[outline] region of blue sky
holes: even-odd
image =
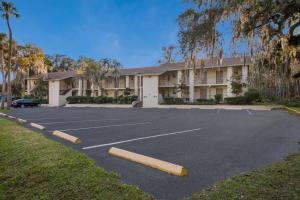
[[[46,54],[53,54],[55,53],[64,54],[78,60],[79,56],[87,56],[95,59],[106,58],[113,58],[119,60],[124,67],[145,66],[150,66],[157,65],[159,60],[162,56],[161,47],[172,44],[177,45],[177,40],[178,27],[176,21],[177,16],[185,10],[189,5],[180,0],[31,0],[21,1],[13,0],[21,15],[20,19],[12,19],[12,24],[14,35],[14,39],[21,44],[32,43],[43,49]],[[230,26],[223,24],[220,29],[224,31],[225,41],[225,51],[228,57],[228,52],[230,37]],[[0,19],[0,32],[7,32],[6,23]]]
[[[167,45],[177,43],[177,30],[176,17],[188,6],[181,0],[78,0],[34,0],[18,1],[13,1],[22,16],[18,19],[12,21],[14,35],[14,39],[21,44],[32,43],[44,49],[45,53],[50,54],[58,53],[67,55],[76,59],[80,56],[85,56],[97,59],[106,57],[118,59],[125,67],[140,66],[147,66],[156,65],[161,56],[161,47]],[[5,22],[1,19],[0,26],[1,32],[7,31]]]

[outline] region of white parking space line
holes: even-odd
[[[67,117],[60,116],[59,117],[47,118],[26,118],[26,120],[36,121],[45,120],[52,120],[53,119],[62,120],[67,118],[68,119],[82,119],[82,116],[74,117],[69,117],[65,116]]]
[[[100,121],[98,122],[103,121],[108,121],[121,120],[119,119],[102,119],[100,120],[84,120],[70,121],[64,121],[56,122],[52,122],[38,123],[41,124],[47,125],[54,124],[59,124],[70,123],[85,122]]]
[[[249,115],[252,115],[252,112],[251,111],[247,109],[246,111],[247,111]]]
[[[57,131],[69,131],[84,130],[93,129],[108,128],[114,127],[129,126],[142,125],[147,124],[151,124],[151,122],[141,122],[139,123],[129,123],[119,124],[109,125],[101,126],[93,127],[77,128],[68,129],[60,130]],[[50,132],[54,131],[52,130],[53,131],[48,131]]]
[[[193,129],[181,131],[169,133],[163,134],[155,135],[144,137],[136,138],[127,140],[119,141],[111,143],[102,144],[98,145],[90,146],[82,148],[83,150],[88,149],[97,148],[106,146],[110,146],[118,144],[131,142],[134,141],[149,139],[154,138],[167,136],[172,135],[186,133],[191,132],[195,132],[200,130],[203,128],[195,128],[197,129]]]

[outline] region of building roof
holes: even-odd
[[[166,64],[162,64],[158,66],[146,67],[127,68],[123,69],[120,70],[120,75],[133,75],[137,74],[148,75],[160,75],[168,71],[178,70],[182,70],[187,68],[184,62],[178,62],[176,63]],[[238,57],[234,57],[230,58],[223,58],[221,63],[219,65],[216,58],[211,59],[207,59],[203,62],[205,63],[205,68],[213,68],[222,67],[235,66],[248,65],[252,63],[250,57]],[[65,72],[60,72],[48,73],[46,77],[45,78],[46,82],[48,80],[61,80],[72,77],[76,77],[77,71],[67,71]],[[196,67],[199,68],[200,66]],[[110,76],[110,74],[107,75]]]
[[[46,81],[53,80],[61,80],[73,77],[75,77],[77,73],[77,71],[66,71],[62,72],[55,72],[49,73],[45,76],[44,80]]]

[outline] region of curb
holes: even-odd
[[[146,166],[154,168],[177,176],[186,176],[188,172],[187,171],[183,166],[178,165],[168,162],[160,160],[150,157],[139,154],[124,150],[117,148],[113,147],[111,147],[108,153],[114,156],[122,158],[135,162],[142,164]]]
[[[17,118],[13,116],[8,115],[6,116],[10,119],[14,119],[13,120],[17,119]]]
[[[34,123],[30,123],[31,126],[38,129],[45,130],[46,128],[44,126]]]
[[[287,107],[284,108],[291,111],[292,111],[298,114],[300,114],[300,112],[294,109]]]
[[[82,143],[81,142],[81,140],[77,137],[73,136],[63,132],[59,131],[56,130],[55,132],[54,130],[52,134],[63,139],[67,140],[76,144]]]
[[[17,118],[17,121],[23,123],[27,123],[27,120],[21,119],[22,118]]]

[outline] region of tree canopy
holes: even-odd
[[[250,73],[249,84],[260,89],[260,91],[269,96],[276,96],[280,98],[289,98],[292,96],[300,96],[300,84],[295,82],[292,78],[292,74],[300,70],[299,64],[300,54],[300,36],[299,32],[300,24],[300,0],[262,0],[258,1],[250,0],[190,0],[192,7],[188,9],[178,16],[179,33],[178,33],[180,45],[182,53],[187,60],[191,62],[196,63],[197,56],[201,51],[206,53],[211,57],[216,56],[221,59],[223,55],[223,49],[224,33],[232,33],[232,44],[239,42],[245,42],[249,45],[246,53],[252,57],[253,63]],[[231,23],[231,30],[222,28],[223,23]]]

